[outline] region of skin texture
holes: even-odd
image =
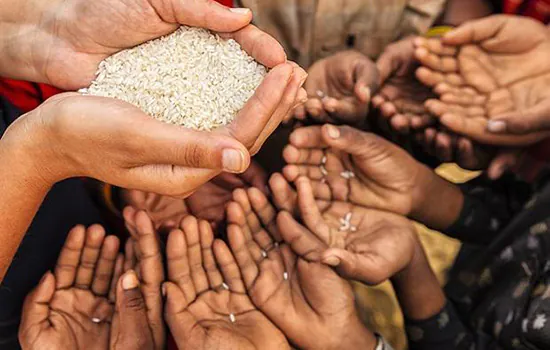
[[[110,327],[114,311],[114,299],[109,299],[109,294],[114,297],[110,290],[116,288],[116,282],[121,273],[121,259],[117,258],[119,242],[115,236],[105,237],[105,232],[101,226],[93,226],[86,230],[83,226],[77,226],[71,230],[59,257],[54,274],[47,272],[37,287],[27,298],[25,302],[19,336],[23,348],[34,349],[51,349],[58,348],[83,349],[93,345],[96,349],[108,348]],[[93,323],[92,318],[99,318],[101,323]],[[118,276],[113,276],[116,263]]]
[[[151,218],[143,211],[135,211],[130,219],[133,225],[126,224],[132,238],[128,239],[125,246],[124,271],[134,270],[140,282],[140,288],[143,295],[141,327],[146,334],[150,334],[152,339],[152,348],[157,349],[164,349],[166,334],[163,317],[163,300],[161,290],[161,286],[165,279],[164,267],[160,239],[153,225]],[[113,331],[124,327],[124,322],[123,315],[116,312],[113,324]],[[111,345],[117,341],[111,337]]]
[[[348,282],[341,278],[330,268],[318,262],[310,262],[293,252],[288,244],[278,244],[266,229],[261,229],[253,223],[269,221],[268,227],[273,230],[276,211],[264,207],[263,211],[258,206],[257,211],[251,211],[246,215],[247,219],[240,224],[230,224],[228,231],[230,245],[242,275],[244,284],[253,304],[269,318],[287,337],[296,347],[304,349],[332,349],[355,348],[374,349],[376,341],[372,333],[362,326],[355,309],[353,293]],[[236,220],[245,216],[244,208],[240,208],[240,213],[236,213],[240,205],[236,201],[233,209]],[[250,197],[251,202],[259,204],[263,199],[254,197],[262,194],[258,191]],[[279,226],[275,232],[281,232],[283,228]],[[286,272],[288,279],[284,278]]]
[[[431,125],[435,124],[436,119],[430,115],[424,105],[426,100],[435,96],[429,87],[424,85],[413,76],[419,63],[414,59],[414,37],[408,37],[392,44],[387,47],[379,58],[376,64],[380,74],[380,90],[372,99],[373,106],[379,109],[381,116],[388,122],[392,129],[401,134],[407,134],[412,131],[420,131]]]
[[[369,108],[371,94],[377,89],[378,73],[375,66],[369,58],[356,51],[343,51],[325,59],[317,61],[308,71],[309,76],[305,84],[308,99],[304,106],[297,108],[294,114],[296,119],[303,120],[307,117],[317,122],[327,122],[360,125],[364,124]]]
[[[168,281],[163,285],[166,295],[165,317],[179,349],[290,349],[289,345],[281,331],[262,313],[254,306],[246,292],[240,273],[232,254],[223,241],[214,239],[210,225],[204,221],[198,221],[193,217],[188,217],[181,223],[181,230],[175,230],[170,233],[167,249],[168,267]],[[230,314],[234,314],[235,322],[231,321]],[[223,284],[227,284],[227,290]]]
[[[431,87],[440,98],[427,101],[425,105],[431,113],[438,117],[442,125],[454,132],[483,143],[508,146],[524,146],[537,142],[548,135],[542,130],[535,130],[531,133],[523,135],[515,135],[506,131],[506,124],[493,123],[503,117],[520,116],[528,112],[548,110],[548,105],[550,78],[550,65],[547,58],[550,53],[550,35],[548,29],[542,24],[531,19],[509,16],[494,16],[468,23],[449,33],[442,39],[417,39],[415,56],[424,66],[417,71],[418,80]]]
[[[70,1],[53,0],[47,3],[33,0],[9,0],[6,5],[10,12],[1,14],[2,25],[16,42],[11,41],[4,44],[9,53],[18,55],[7,55],[6,59],[12,59],[17,61],[2,67],[10,67],[12,77],[49,83],[64,89],[73,90],[87,86],[93,78],[99,62],[105,58],[123,49],[130,48],[147,41],[173,32],[181,24],[203,27],[220,32],[235,32],[247,26],[252,16],[250,12],[236,13],[212,1],[158,0],[139,0],[113,2],[105,0],[91,2],[78,0]],[[280,63],[285,59],[284,51],[271,38],[268,44],[276,45],[269,58]],[[243,36],[241,40],[251,40],[250,36]],[[258,48],[257,52],[266,51],[265,47]]]
[[[189,196],[192,192],[225,169],[234,172],[241,172],[247,169],[250,156],[259,150],[265,140],[296,105],[295,101],[306,73],[291,63],[286,63],[273,68],[260,87],[232,124],[211,133],[198,132],[158,122],[131,105],[117,100],[68,93],[55,96],[35,110],[21,117],[8,128],[1,141],[2,150],[0,156],[4,173],[0,185],[4,193],[0,206],[2,210],[10,210],[13,214],[13,220],[3,222],[0,227],[6,242],[0,250],[0,281],[4,274],[30,221],[50,187],[58,181],[75,176],[86,176],[121,187],[179,197]],[[252,40],[246,43],[249,49],[257,50],[258,41]],[[56,146],[42,147],[46,144]]]
[[[182,199],[134,190],[123,189],[121,194],[125,203],[136,209],[145,210],[151,217],[156,229],[170,230],[176,228],[184,217],[191,215],[209,222],[215,230],[225,220],[225,212],[227,204],[232,199],[232,191],[237,188],[247,188],[252,186],[263,188],[267,193],[267,174],[257,163],[252,162],[250,166],[244,173],[239,175],[227,173],[222,173],[207,183],[198,188],[195,192],[186,199]]]
[[[289,165],[284,168],[283,172],[288,181],[292,182],[301,176],[306,176],[311,180],[314,196],[317,200],[329,202],[336,200],[367,208],[383,210],[410,217],[434,228],[445,229],[456,220],[462,207],[462,194],[455,186],[440,178],[430,170],[416,161],[402,149],[375,135],[347,127],[336,127],[332,125],[298,128],[290,137],[290,145],[284,150],[284,157]],[[443,205],[434,205],[431,193],[445,194],[449,200]],[[342,176],[344,171],[350,171],[355,175],[349,179]],[[324,167],[327,174],[323,174],[323,157],[327,157]]]

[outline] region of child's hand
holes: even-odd
[[[409,37],[388,45],[376,63],[380,73],[380,91],[372,98],[373,106],[379,109],[382,120],[386,120],[391,128],[401,134],[407,134],[412,131],[420,130],[434,124],[436,120],[429,113],[423,104],[426,100],[435,96],[430,87],[423,85],[415,76],[415,72],[418,67],[418,63],[414,57],[413,37]]]
[[[309,117],[318,122],[328,122],[359,125],[365,122],[369,107],[371,95],[376,90],[378,83],[378,72],[373,62],[367,57],[356,51],[344,51],[316,62],[308,71],[309,76],[304,86],[309,98],[305,105],[297,108],[295,112],[295,118],[301,120]]]
[[[278,327],[296,347],[304,349],[374,349],[376,342],[374,335],[363,326],[355,310],[354,298],[350,284],[339,276],[329,267],[318,262],[310,262],[295,254],[287,244],[278,245],[271,237],[246,234],[237,225],[230,225],[228,230],[229,242],[252,303]],[[261,247],[269,247],[268,251]],[[263,241],[266,237],[270,241]]]
[[[416,75],[425,85],[432,86],[438,98],[427,101],[425,105],[432,114],[436,116],[443,125],[453,132],[487,144],[509,146],[523,146],[535,143],[548,136],[548,131],[544,128],[532,128],[530,134],[523,134],[512,125],[509,131],[504,120],[511,118],[517,120],[526,116],[529,121],[548,117],[543,113],[549,110],[550,64],[548,58],[550,54],[550,38],[547,27],[535,20],[511,16],[493,16],[467,23],[448,33],[441,39],[417,39],[415,43],[417,47],[415,54],[423,67],[419,68]]]
[[[281,350],[290,348],[284,335],[252,302],[246,291],[239,269],[227,245],[222,240],[214,240],[212,230],[206,221],[197,221],[194,217],[188,217],[183,222],[180,230],[175,230],[170,233],[167,246],[168,270],[168,280],[163,287],[166,292],[166,302],[165,317],[179,349],[266,349]]]
[[[373,134],[360,131],[346,126],[340,127],[325,125],[297,129],[290,137],[290,145],[284,150],[284,157],[288,164],[283,172],[288,181],[294,181],[301,175],[308,177],[312,182],[313,191],[316,199],[330,202],[341,201],[364,207],[383,210],[411,217],[434,228],[445,228],[452,224],[458,215],[462,206],[462,195],[458,189],[440,178],[431,170],[420,164],[401,148]],[[449,197],[445,205],[434,205],[442,193],[446,193]]]
[[[284,240],[289,243],[298,254],[311,261],[319,261],[335,268],[342,277],[360,281],[369,285],[377,285],[387,280],[408,266],[417,250],[421,249],[413,224],[407,219],[397,215],[382,211],[366,209],[343,202],[335,201],[331,203],[331,211],[320,210],[315,200],[310,182],[307,178],[301,177],[296,181],[301,218],[305,227],[300,224],[287,213],[281,213],[278,218],[278,226]]]

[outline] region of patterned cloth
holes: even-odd
[[[442,13],[447,0],[269,0],[235,0],[235,6],[250,8],[254,14],[254,23],[263,30],[269,33],[279,40],[284,47],[290,59],[307,68],[314,62],[337,52],[352,48],[360,51],[372,58],[376,58],[389,43],[408,35],[425,33]]]
[[[547,176],[533,193],[525,184],[517,183],[513,186],[507,178],[498,186],[468,186],[463,189],[471,205],[465,206],[463,214],[452,230],[480,244],[469,248],[469,252],[458,262],[451,274],[446,289],[448,304],[441,313],[428,320],[420,322],[405,320],[411,350],[459,349],[470,350],[520,349],[539,350],[550,349],[550,250],[550,217],[547,212],[550,205],[550,182]],[[482,211],[477,212],[475,206]],[[484,202],[484,206],[478,204]]]

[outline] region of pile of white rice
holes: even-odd
[[[229,124],[253,94],[266,75],[266,68],[258,63],[243,50],[236,41],[222,39],[217,35],[203,29],[182,26],[172,34],[120,52],[104,60],[99,67],[96,78],[88,88],[79,91],[84,94],[116,98],[131,103],[158,120],[198,130],[211,130],[217,127]]]

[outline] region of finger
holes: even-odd
[[[73,228],[69,233],[64,245],[60,253],[55,269],[56,289],[65,289],[72,286],[76,278],[76,272],[79,265],[81,255],[84,245],[86,237],[86,230],[84,226],[78,225]]]
[[[458,70],[458,62],[456,58],[452,57],[443,57],[436,54],[432,52],[425,48],[419,48],[415,50],[415,58],[424,66],[438,72],[446,73],[457,72]]]
[[[321,130],[321,126],[312,126],[306,127],[299,128],[293,131],[289,138],[290,143],[297,148],[324,148],[328,146],[323,141]]]
[[[488,167],[487,174],[490,179],[494,181],[499,179],[506,171],[514,169],[517,165],[521,156],[521,149],[506,149],[499,152]]]
[[[187,248],[184,231],[179,230],[173,230],[169,235],[167,246],[168,278],[168,280],[176,284],[185,296],[185,298],[189,303],[196,299],[196,292],[190,272],[188,255],[187,254]],[[184,221],[189,219],[187,217]]]
[[[95,271],[91,289],[94,294],[100,296],[107,296],[114,271],[120,244],[118,237],[114,236],[108,236],[105,240],[101,249],[100,256]]]
[[[325,158],[325,152],[320,149],[312,149],[298,148],[292,145],[288,145],[283,151],[283,157],[285,161],[289,164],[319,165],[323,163],[323,159]]]
[[[142,282],[141,288],[144,294],[150,326],[153,331],[156,342],[159,343],[164,341],[163,336],[164,334],[162,316],[162,303],[161,286],[165,279],[163,261],[159,239],[150,218],[143,210],[136,214],[136,229],[138,233],[137,247],[139,252],[138,257],[139,269],[141,274]]]
[[[131,269],[135,269],[137,264],[137,259],[135,251],[135,246],[134,248],[135,240],[132,238],[128,238],[125,244],[124,265],[123,271],[125,272]]]
[[[149,326],[149,321],[147,313],[147,308],[137,275],[132,269],[122,275],[117,285],[116,304],[117,312],[119,316],[119,327],[120,333],[117,338],[118,343],[124,344],[124,348],[145,348],[143,342],[147,341],[146,346],[151,346],[152,340],[150,337],[151,332]]]
[[[289,63],[285,63],[274,67],[266,76],[254,94],[237,115],[234,121],[227,127],[230,134],[249,149],[251,150],[276,111],[278,106],[283,104],[287,89],[290,85],[294,71],[293,66]],[[244,171],[249,164],[246,164]]]
[[[497,35],[502,28],[506,21],[506,16],[490,16],[482,19],[469,21],[455,29],[445,34],[442,39],[445,44],[458,46],[459,45],[479,43],[479,42],[487,40]]]
[[[38,335],[42,333],[45,328],[51,327],[51,325],[48,321],[50,313],[50,304],[56,291],[56,278],[49,270],[42,278],[38,285],[35,288],[25,299],[21,316],[20,333],[24,333],[24,338],[29,339],[37,339]]]
[[[259,63],[269,68],[272,68],[285,62],[287,58],[284,49],[278,41],[268,34],[259,29],[253,25],[248,25],[243,28],[231,33],[221,33],[220,36],[227,39],[231,38],[240,44],[243,49]]]
[[[452,150],[451,139],[449,135],[443,132],[439,132],[436,137],[435,144],[436,142],[436,154],[439,160],[443,162],[452,162],[452,157],[453,152]]]
[[[210,250],[209,254],[211,254],[212,244],[214,237],[211,226],[207,221],[201,220],[198,224],[198,228],[187,229],[184,224],[182,227],[186,235],[186,240],[188,252],[188,256],[192,278],[197,294],[199,294],[208,289],[209,285],[209,281],[204,267],[203,252]]]
[[[123,273],[124,258],[123,254],[119,253],[116,259],[115,266],[114,268],[109,290],[109,301],[114,304],[116,297],[116,291],[117,283],[119,279]]]
[[[486,144],[504,146],[525,146],[533,144],[542,140],[548,136],[548,133],[541,132],[524,135],[497,135],[487,132],[487,120],[484,118],[465,118],[451,114],[445,114],[440,119],[441,124],[457,134],[463,135],[475,141]]]
[[[294,118],[298,120],[305,120],[306,116],[305,104],[307,101],[307,100],[302,104],[301,104],[295,108],[294,113]]]
[[[490,133],[499,134],[507,133],[521,135],[525,134],[550,130],[550,98],[547,98],[540,103],[526,110],[506,113],[496,116],[488,122],[487,128]]]
[[[283,240],[290,245],[293,251],[298,255],[309,261],[319,261],[323,252],[327,249],[327,246],[313,233],[301,225],[287,212],[280,212],[277,218],[277,223],[280,229]]]
[[[138,233],[137,235],[135,220],[135,216],[137,212],[137,211],[134,207],[130,206],[126,206],[123,210],[123,215],[125,226],[128,232],[133,238],[137,239]]]
[[[156,5],[155,9],[160,16],[168,23],[175,23],[197,27],[206,28],[214,31],[225,32],[233,32],[249,24],[252,19],[252,12],[248,9],[232,9],[213,1],[200,0],[189,3],[177,2],[171,6]]]
[[[439,38],[428,38],[418,37],[414,39],[414,44],[416,48],[424,48],[430,51],[430,52],[439,56],[455,56],[457,53],[457,48],[452,46],[447,45]]]
[[[246,293],[246,289],[242,279],[240,270],[231,252],[227,246],[224,242],[220,240],[216,240],[214,243],[214,252],[216,260],[220,268],[224,278],[230,291],[240,293]]]
[[[452,86],[461,87],[464,83],[463,78],[457,74],[451,73],[449,74],[445,73],[445,74],[434,71],[425,67],[421,67],[416,70],[416,78],[425,85],[432,87],[434,87],[442,83],[446,83]]]
[[[259,151],[267,139],[292,112],[297,102],[298,95],[307,77],[307,73],[293,61],[289,63],[294,67],[291,79],[278,106],[273,115],[268,121],[255,143],[250,150],[251,154],[254,155]]]
[[[320,211],[316,204],[311,182],[306,177],[299,177],[296,182],[298,197],[298,206],[299,206],[302,218],[307,228],[313,232],[321,240],[327,244],[331,244],[330,228],[325,224]]]
[[[210,286],[210,288],[214,289],[218,288],[222,285],[224,281],[221,273],[218,267],[218,262],[216,261],[213,249],[214,237],[211,230],[205,227],[202,227],[205,224],[201,222],[201,232],[200,242],[202,250],[202,264],[207,278],[206,287]]]
[[[323,253],[321,261],[325,264],[335,268],[339,275],[345,278],[360,281],[368,285],[376,285],[382,282],[379,276],[385,274],[380,272],[380,267],[374,266],[368,257],[363,255],[354,253],[344,249],[332,248]],[[376,260],[374,261],[377,263],[380,261]]]
[[[281,239],[276,223],[276,218],[277,212],[273,206],[262,192],[255,188],[250,188],[248,191],[248,196],[254,212],[259,218],[263,227],[267,229],[268,234],[267,238],[259,235],[255,235],[256,242],[265,250],[268,250],[271,244],[272,246],[273,240],[280,241]]]
[[[105,231],[103,227],[99,225],[93,225],[87,229],[86,236],[86,240],[77,271],[75,283],[75,287],[82,289],[89,289],[93,280],[94,273],[99,256],[101,248],[103,244],[105,236]]]
[[[378,71],[377,66],[368,58],[364,57],[355,65],[353,75],[353,79],[355,83],[354,90],[355,95],[360,102],[365,103],[369,103],[370,101],[372,91],[377,91],[379,87],[380,75]]]
[[[241,229],[235,225],[230,225],[228,228],[228,236],[231,249],[241,273],[244,282],[248,290],[250,290],[259,274],[259,267],[253,258]]]
[[[391,127],[396,131],[401,134],[404,135],[408,134],[410,131],[410,119],[405,116],[406,115],[400,114],[396,114],[391,118],[390,123]]]
[[[280,173],[276,173],[271,176],[269,182],[273,201],[278,210],[285,210],[293,214],[297,214],[297,195],[290,185]]]

